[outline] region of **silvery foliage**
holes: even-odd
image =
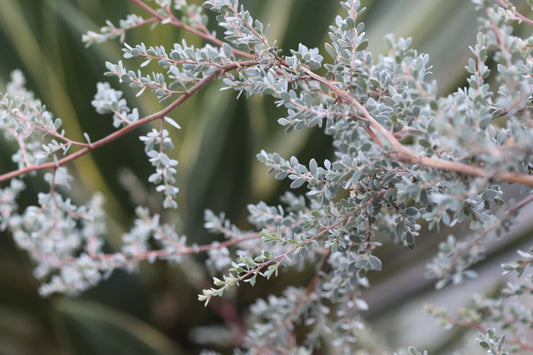
[[[531,309],[533,282],[533,274],[525,271],[533,264],[533,248],[527,251],[517,250],[518,258],[514,261],[502,264],[503,273],[513,275],[512,281],[506,283],[498,297],[494,298],[479,294],[474,295],[465,307],[458,311],[456,317],[443,309],[437,309],[428,306],[428,311],[441,321],[442,325],[447,328],[458,326],[468,327],[479,331],[476,340],[489,354],[506,354],[524,350],[532,351],[533,346],[530,342],[530,333],[533,322],[533,313]]]
[[[329,160],[301,162],[296,158],[263,151],[256,155],[279,180],[290,179],[293,192],[284,195],[280,206],[270,206],[262,202],[248,207],[254,231],[242,231],[224,217],[207,211],[204,227],[225,237],[224,241],[202,246],[187,244],[187,239],[146,209],[139,206],[133,228],[123,236],[123,247],[112,255],[101,250],[106,230],[102,198],[98,194],[84,206],[75,206],[67,196],[71,177],[65,167],[72,146],[87,152],[107,142],[106,138],[94,143],[67,139],[59,121],[25,88],[23,76],[15,71],[1,103],[0,125],[6,137],[19,148],[12,158],[23,173],[33,173],[40,166],[50,169],[44,176],[51,189],[38,195],[38,204],[19,211],[16,200],[25,185],[19,176],[1,191],[1,228],[10,230],[20,247],[27,250],[36,263],[35,276],[43,281],[40,291],[44,296],[56,292],[75,294],[103,280],[116,268],[134,269],[141,260],[166,259],[180,263],[182,255],[208,251],[207,267],[217,274],[212,288],[203,291],[199,299],[206,302],[245,282],[254,285],[258,277],[269,278],[292,268],[316,267],[315,277],[306,287],[290,286],[280,295],[257,301],[251,308],[254,321],[240,352],[308,353],[326,338],[343,353],[350,353],[364,324],[360,313],[368,308],[360,293],[369,286],[367,273],[380,270],[383,262],[372,252],[381,245],[375,236],[388,235],[393,242],[412,249],[423,223],[431,229],[460,225],[471,231],[465,239],[450,235],[428,268],[428,275],[437,279],[437,289],[476,275],[468,269],[483,256],[483,241],[507,229],[518,209],[503,201],[502,181],[518,181],[532,172],[531,92],[533,85],[532,39],[513,36],[511,24],[517,20],[514,7],[502,8],[495,1],[473,1],[487,11],[466,69],[470,73],[468,85],[447,96],[437,98],[437,83],[432,79],[428,56],[410,48],[410,40],[386,36],[389,52],[375,59],[367,49],[363,23],[357,21],[363,11],[358,0],[341,2],[348,15],[338,16],[330,29],[330,42],[325,44],[325,52],[302,44],[285,55],[268,38],[268,28],[249,14],[236,0],[206,0],[202,7],[217,14],[217,21],[224,31],[223,42],[207,30],[204,10],[183,0],[157,0],[150,19],[131,14],[116,27],[110,22],[98,33],[90,32],[83,38],[87,45],[119,37],[122,41],[127,30],[147,23],[179,26],[191,30],[211,42],[197,48],[183,41],[171,47],[123,44],[124,60],[143,59],[136,69],[129,69],[122,61],[107,64],[107,74],[143,94],[148,88],[160,101],[171,102],[165,111],[142,118],[109,83],[99,83],[92,103],[99,114],[112,114],[112,125],[123,135],[139,125],[159,119],[162,125],[139,137],[155,170],[148,180],[165,195],[164,208],[176,208],[175,161],[169,155],[173,145],[166,127],[180,128],[167,114],[210,81],[218,79],[237,94],[273,96],[277,105],[286,108],[286,115],[277,120],[288,132],[316,126],[332,137],[335,153]],[[480,346],[502,350],[505,337],[488,330],[479,335]],[[293,329],[304,325],[308,331],[303,342],[295,343]],[[159,64],[153,73],[145,73],[150,62]],[[493,73],[487,65],[490,60],[498,65]],[[515,293],[525,288],[522,284],[509,289]],[[420,354],[414,347],[407,352]]]

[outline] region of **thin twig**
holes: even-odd
[[[189,26],[178,20],[175,16],[170,16],[171,21],[169,23],[176,27],[180,28],[195,35],[200,37],[218,46],[222,46],[224,42],[218,39],[209,33],[204,31],[201,31]],[[138,5],[150,13],[156,18],[160,21],[166,19],[162,16],[155,10],[140,0],[128,0]],[[241,56],[246,58],[253,59],[254,55],[232,48],[233,54]]]
[[[509,8],[509,5],[513,5],[507,0],[496,0],[496,2],[506,9],[510,10],[512,11],[514,15],[516,20],[522,21],[525,22],[529,24],[533,24],[533,20],[525,16],[517,11],[515,7],[514,9]]]

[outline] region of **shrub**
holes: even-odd
[[[435,278],[437,290],[476,276],[470,268],[481,259],[486,241],[507,231],[520,209],[533,200],[529,192],[533,184],[531,109],[533,37],[521,38],[513,35],[513,23],[533,23],[507,1],[474,0],[477,7],[486,11],[467,66],[467,85],[445,97],[437,97],[437,84],[432,78],[428,55],[410,48],[410,39],[385,37],[390,52],[376,59],[368,52],[363,23],[358,20],[364,10],[357,0],[342,1],[347,15],[337,17],[329,32],[330,42],[324,44],[325,53],[302,44],[285,54],[268,37],[269,27],[251,16],[237,0],[206,0],[201,8],[181,0],[157,0],[153,3],[131,0],[150,15],[145,18],[132,13],[117,26],[108,21],[99,33],[89,32],[82,39],[89,45],[117,38],[123,41],[126,31],[151,23],[179,27],[204,40],[204,46],[195,47],[182,40],[171,47],[122,44],[125,62],[107,63],[108,75],[145,95],[150,92],[168,106],[143,118],[110,83],[99,83],[92,105],[99,114],[111,115],[115,132],[94,141],[87,132],[84,141],[70,140],[61,123],[26,87],[21,72],[14,72],[1,101],[0,127],[17,148],[13,158],[19,169],[0,175],[0,181],[10,181],[1,191],[1,227],[10,231],[19,247],[27,251],[35,263],[35,276],[42,281],[40,292],[44,297],[54,293],[78,294],[110,276],[114,269],[134,270],[141,261],[164,260],[179,264],[185,255],[207,253],[207,267],[215,273],[212,286],[197,297],[207,305],[237,285],[256,283],[258,277],[269,279],[288,270],[316,269],[306,286],[290,285],[282,294],[258,300],[250,309],[253,321],[238,352],[307,354],[318,348],[335,347],[339,353],[353,353],[365,322],[360,313],[368,308],[360,293],[369,286],[368,273],[382,269],[382,261],[375,255],[386,235],[395,244],[413,249],[422,228],[435,229],[459,226],[469,231],[465,238],[451,235],[439,245],[440,252],[428,266],[428,276]],[[171,158],[173,143],[168,130],[181,128],[169,114],[215,79],[239,96],[268,95],[287,113],[277,121],[287,132],[316,126],[332,138],[334,153],[331,159],[303,161],[262,150],[256,157],[280,180],[289,179],[291,191],[283,195],[280,207],[261,202],[248,207],[252,230],[242,230],[221,214],[205,211],[205,229],[223,236],[225,240],[197,246],[146,207],[138,206],[132,229],[122,236],[123,246],[112,253],[105,249],[106,223],[102,197],[98,193],[84,205],[76,206],[68,196],[73,178],[66,165],[144,125],[151,128],[138,136],[153,170],[148,180],[162,196],[164,209],[177,208],[176,160]],[[458,319],[441,310],[429,310],[449,325],[478,329],[478,343],[491,354],[504,354],[509,347],[532,351],[533,345],[521,336],[533,323],[524,298],[531,291],[531,274],[525,271],[533,259],[533,250],[518,252],[520,258],[504,266],[504,272],[519,275],[494,299],[476,298]],[[50,190],[38,194],[38,204],[20,210],[16,204],[26,176],[42,175]],[[205,10],[216,14],[216,21],[224,32],[222,40],[208,30]],[[521,199],[517,202],[504,196],[505,184],[522,185]],[[304,327],[304,337],[296,336],[295,326]],[[411,347],[408,353],[420,353]]]

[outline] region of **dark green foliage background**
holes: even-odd
[[[201,348],[189,336],[192,327],[223,323],[212,311],[196,301],[197,287],[209,287],[209,278],[188,279],[180,268],[162,264],[142,265],[139,273],[134,275],[118,272],[109,280],[78,298],[70,299],[59,296],[43,299],[36,293],[37,283],[31,276],[32,265],[24,253],[16,248],[9,235],[0,235],[0,354],[194,354]],[[163,217],[176,223],[180,231],[197,244],[209,243],[216,237],[206,233],[201,225],[204,208],[224,212],[239,225],[246,226],[246,204],[263,200],[273,204],[288,184],[276,182],[254,158],[259,149],[278,152],[283,156],[296,155],[303,162],[313,157],[321,160],[329,155],[329,140],[318,131],[306,130],[286,136],[276,122],[279,115],[271,100],[258,97],[235,100],[233,92],[220,92],[214,83],[171,114],[182,127],[181,131],[173,131],[180,189],[178,212],[165,213]],[[104,61],[119,61],[121,51],[117,42],[84,48],[80,36],[88,30],[97,30],[107,18],[116,23],[128,13],[139,9],[125,0],[1,0],[0,5],[0,87],[4,87],[12,70],[18,67],[26,74],[29,88],[62,120],[69,137],[80,140],[85,131],[95,140],[113,131],[110,118],[97,115],[90,105],[97,81],[103,81]],[[383,36],[392,31],[397,36],[413,36],[413,47],[430,54],[440,92],[445,94],[461,83],[465,75],[464,64],[469,56],[468,45],[474,41],[477,15],[469,2],[464,0],[376,0],[361,2],[369,8],[364,17],[371,48],[377,55],[384,50]],[[139,201],[157,211],[158,196],[144,182],[151,171],[135,132],[77,161],[70,168],[79,178],[72,191],[73,197],[81,203],[94,191],[104,192],[110,226],[107,238],[110,249],[119,244],[121,234],[129,229],[135,203],[119,178],[126,167],[146,189]],[[286,52],[300,43],[318,47],[326,58],[321,44],[327,40],[327,29],[340,9],[337,0],[242,0],[254,16],[272,25],[271,35]],[[408,251],[392,245],[383,249],[384,271],[376,276],[375,283],[389,287],[397,282],[403,287],[390,293],[386,287],[369,294],[371,324],[379,326],[385,312],[400,312],[407,300],[432,293],[432,283],[421,279],[423,265],[442,237],[424,238],[415,251]],[[243,315],[253,299],[271,293],[277,293],[288,284],[303,284],[308,276],[286,274],[275,280],[260,283],[254,288],[243,286],[239,295],[227,298]],[[168,45],[184,36],[197,45],[201,44],[198,40],[168,27],[159,26],[153,31],[143,29],[132,31],[125,39],[130,44]],[[412,342],[389,324],[385,336],[367,337],[373,342],[395,346],[403,341]],[[145,115],[161,107],[146,94],[135,105],[134,94],[123,87],[132,106],[137,105]],[[47,188],[37,179],[30,179],[21,206],[34,202],[36,193]],[[10,143],[0,142],[0,165],[2,173],[12,169]],[[453,335],[429,345],[423,338],[417,346],[433,346],[434,353],[448,353]],[[192,261],[186,268],[197,267]]]

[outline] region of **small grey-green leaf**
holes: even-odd
[[[286,178],[288,174],[286,171],[281,171],[283,172],[279,172],[275,175],[275,179],[280,180],[282,180]]]
[[[404,232],[405,226],[405,225],[404,221],[399,221],[401,222],[397,223],[395,230],[395,234],[397,238],[401,238]]]
[[[310,173],[314,176],[316,176],[317,168],[318,170],[318,165],[315,159],[314,158],[310,160],[309,165],[309,169]]]
[[[419,212],[417,208],[413,207],[407,207],[409,208],[405,209],[405,214],[410,217],[412,217],[419,216]]]
[[[382,264],[381,260],[377,257],[373,255],[371,255],[369,259],[370,263],[370,268],[371,270],[380,271],[382,268]]]
[[[368,40],[364,40],[357,46],[356,50],[359,51],[361,51],[365,50],[368,46]]]
[[[290,188],[291,188],[295,189],[300,187],[305,183],[305,179],[301,178],[298,178],[291,183]]]

